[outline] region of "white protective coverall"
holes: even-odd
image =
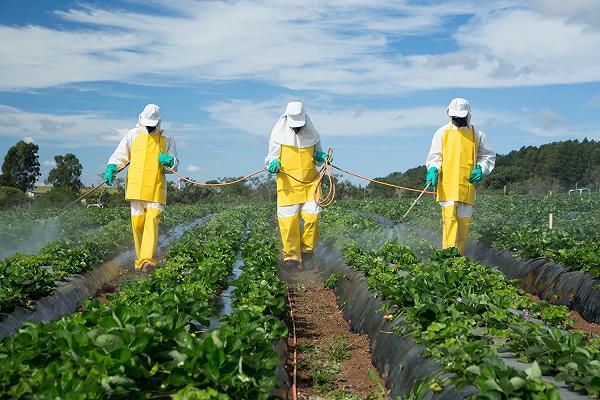
[[[158,161],[158,155],[163,152],[174,158],[173,170],[177,170],[179,162],[174,138],[167,135],[161,128],[161,122],[162,116],[159,107],[153,104],[148,104],[139,116],[137,126],[126,133],[107,163],[121,167],[130,162],[127,176],[126,189],[126,200],[130,201],[131,207],[131,220],[137,259],[135,263],[135,269],[141,269],[146,264],[155,265],[154,255],[158,238],[158,227],[160,218],[166,203],[166,183],[163,175],[170,172],[164,169]],[[156,126],[155,130],[149,133],[145,126]]]
[[[318,241],[319,231],[319,224],[318,219],[321,209],[316,200],[320,199],[321,194],[317,182],[310,184],[302,184],[280,173],[277,178],[277,213],[283,248],[283,255],[284,261],[291,260],[302,262],[301,253],[312,253]],[[315,154],[322,151],[320,136],[312,123],[301,102],[292,102],[287,105],[286,111],[278,120],[272,130],[269,143],[269,151],[264,163],[268,166],[271,161],[276,159],[281,162],[281,170],[302,181],[313,181],[317,174],[317,167],[322,164],[314,159]],[[303,231],[300,233],[300,215],[304,223]],[[292,127],[303,127],[299,132],[295,133]]]
[[[485,133],[481,130],[476,130],[470,123],[470,106],[465,99],[454,99],[447,110],[449,116],[466,117],[469,124],[465,127],[456,127],[451,121],[439,128],[434,135],[426,162],[427,171],[434,166],[438,171],[438,194],[437,198],[442,208],[443,230],[443,248],[455,247],[464,255],[475,198],[475,186],[468,182],[471,171],[476,165],[480,165],[483,176],[489,175],[494,168],[496,155],[489,144]],[[444,153],[448,160],[444,161]],[[451,161],[455,165],[448,165]],[[476,161],[474,156],[476,151]]]

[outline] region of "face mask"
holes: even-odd
[[[466,117],[460,118],[462,117],[453,117],[455,116],[451,117],[451,118],[453,125],[460,128],[462,127],[466,127],[467,125],[467,119]]]
[[[148,133],[152,133],[156,130],[156,126],[146,126],[146,128]]]
[[[293,127],[292,130],[297,134],[301,131],[303,127]]]

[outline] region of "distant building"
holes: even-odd
[[[32,190],[28,190],[26,193],[27,197],[32,198],[36,198],[41,196],[42,194],[43,196],[43,192],[36,191]]]
[[[27,191],[26,194],[29,198],[37,198],[43,195],[52,189],[52,186],[34,186],[33,189]]]

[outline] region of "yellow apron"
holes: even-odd
[[[473,127],[470,125],[468,130],[459,130],[450,123],[450,127],[445,130],[442,140],[442,161],[439,182],[437,188],[437,201],[456,201],[468,204],[474,204],[475,198],[475,186],[468,181],[471,175],[471,171],[475,168],[477,149],[477,140]]]
[[[316,179],[318,172],[315,165],[314,154],[314,146],[303,148],[298,148],[293,146],[281,145],[280,159],[281,165],[281,170],[301,181],[315,181],[309,184],[300,183],[284,174],[278,174],[277,179],[277,205],[282,206],[305,203],[311,200],[318,200],[322,197],[318,179]]]
[[[163,169],[158,160],[160,152],[166,152],[166,145],[164,137],[160,133],[154,134],[149,134],[146,132],[140,131],[133,141],[130,151],[130,162],[127,176],[126,191],[126,200],[138,200],[159,203],[164,205],[166,202],[166,185]]]

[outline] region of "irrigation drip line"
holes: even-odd
[[[293,344],[293,365],[292,388],[291,386],[292,394],[292,400],[297,400],[297,349],[296,351],[297,345],[296,329],[293,309],[293,305],[291,300],[290,293],[291,289],[288,284],[288,292],[287,294],[289,307],[292,326]]]

